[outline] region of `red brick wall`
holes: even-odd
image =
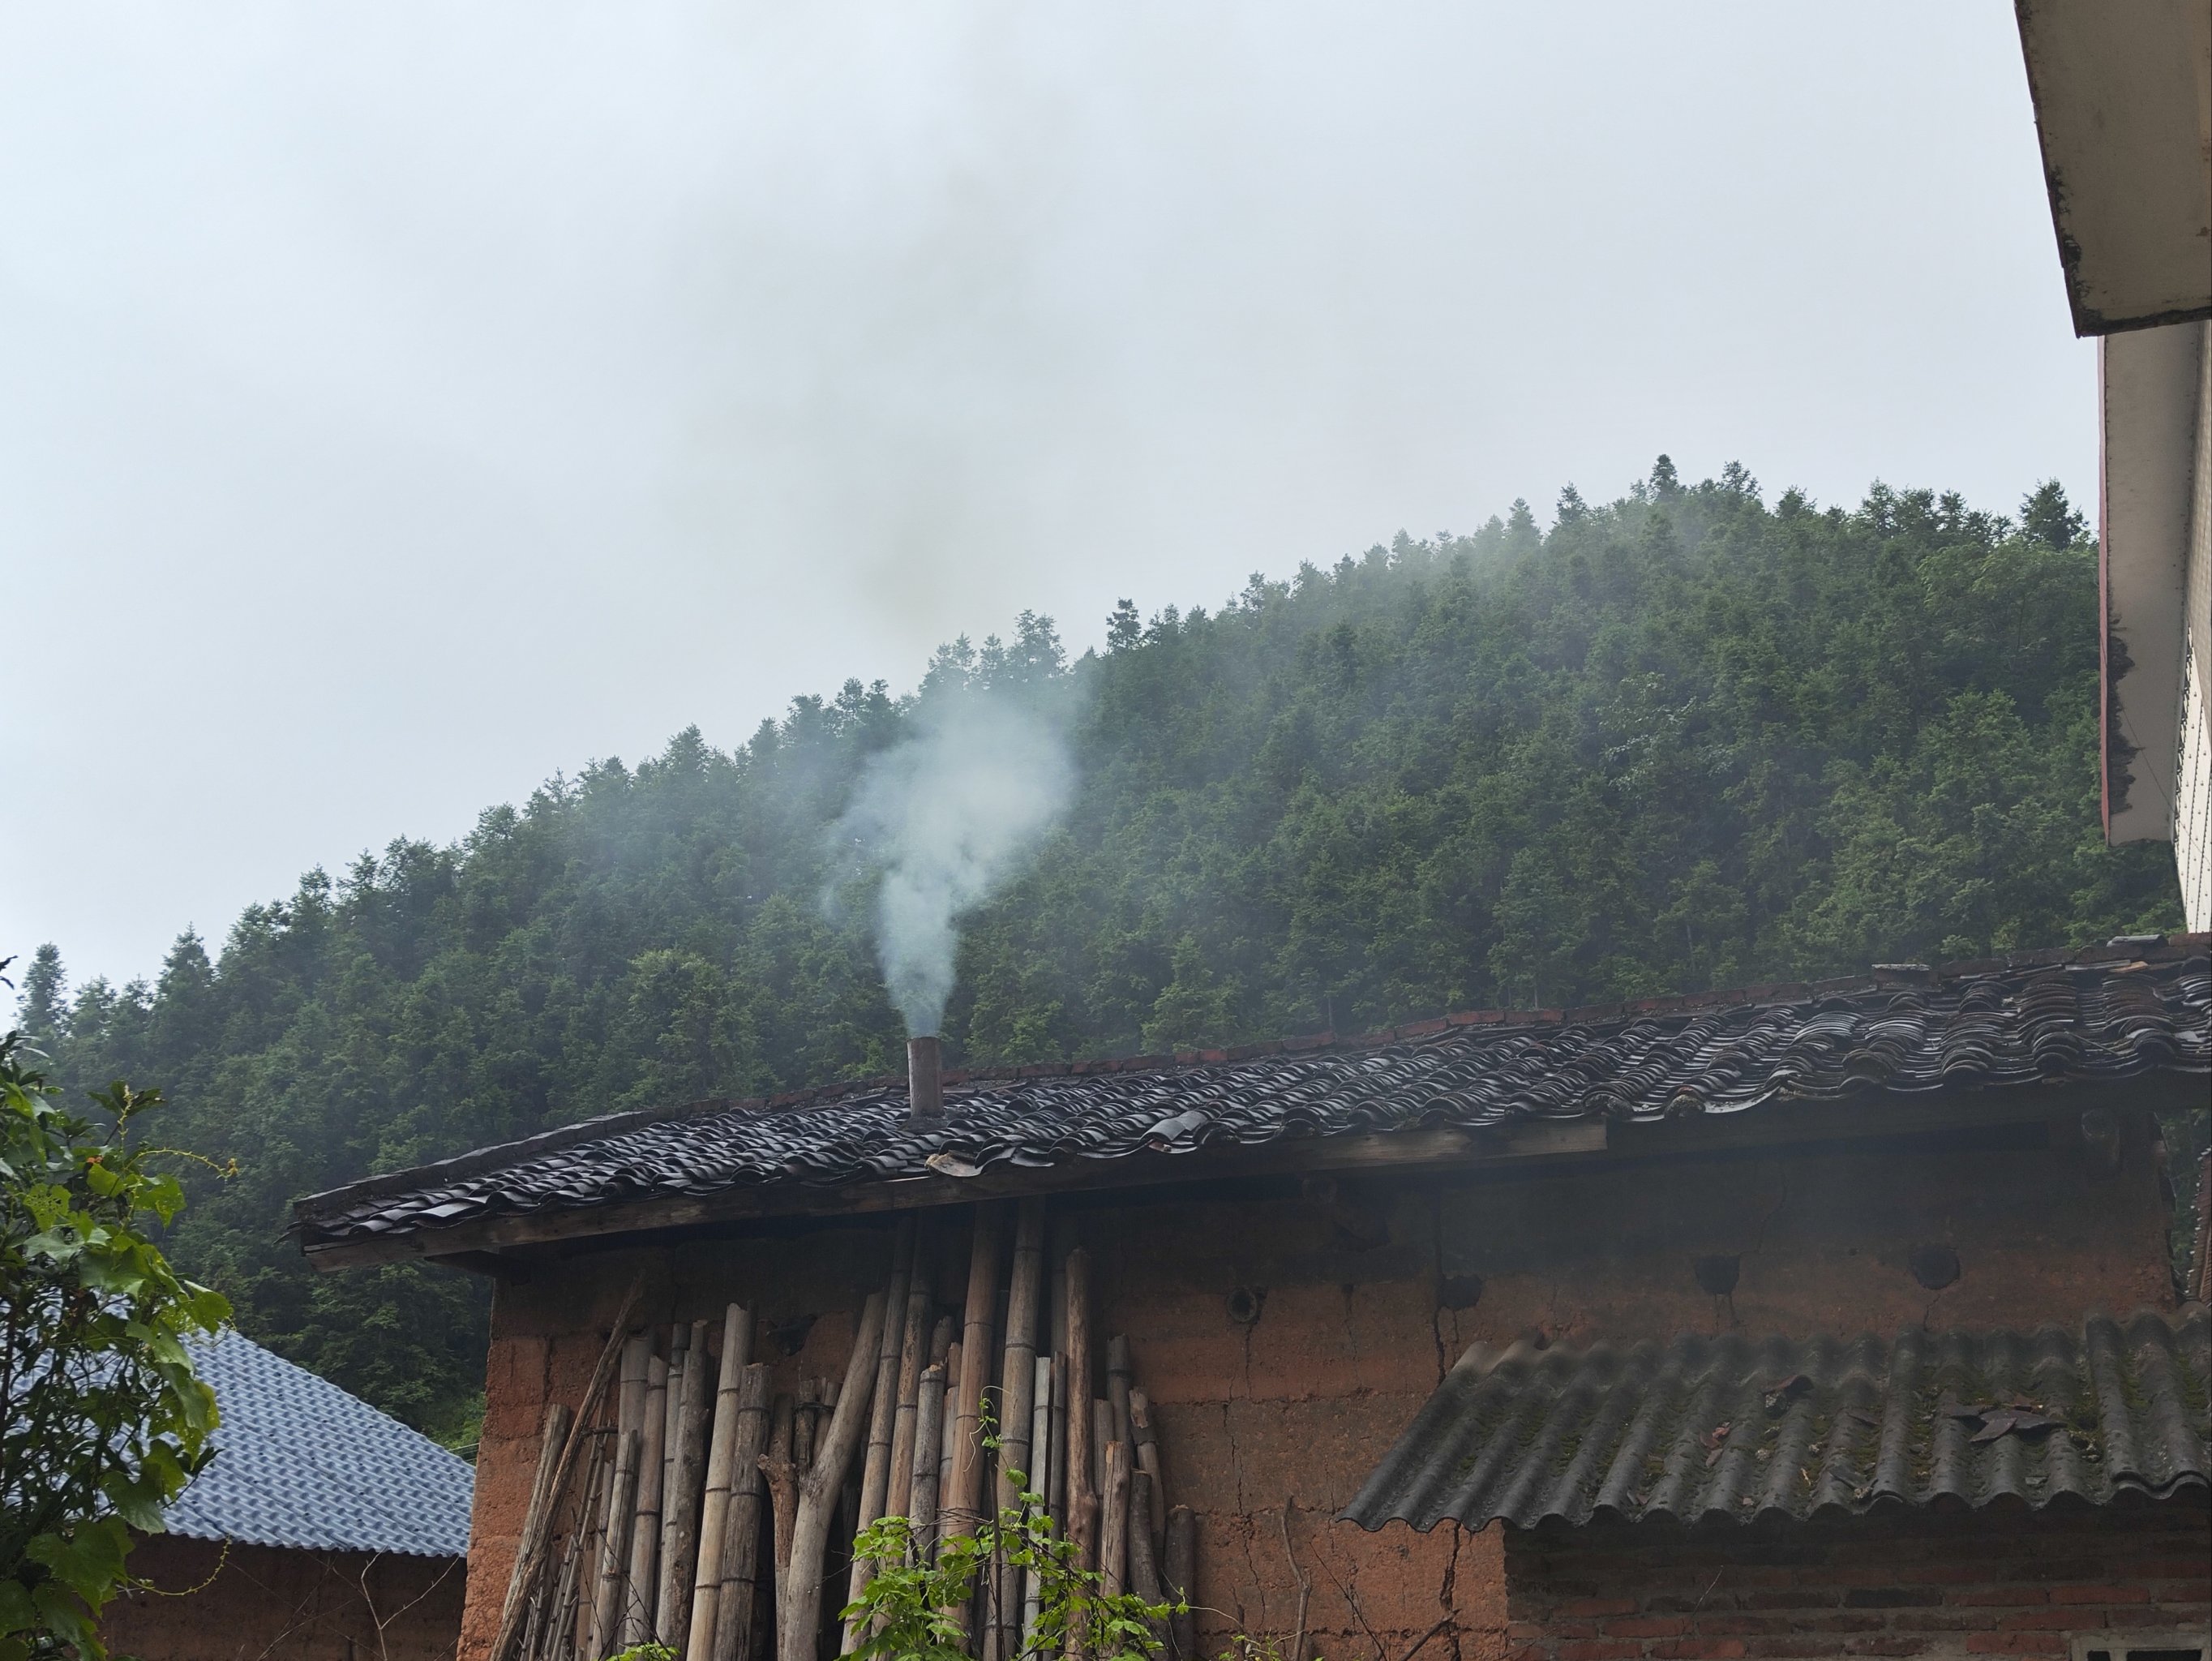
[[[1143,1194],[1054,1201],[1054,1258],[1079,1238],[1092,1254],[1102,1332],[1130,1335],[1139,1383],[1158,1406],[1169,1497],[1200,1514],[1199,1583],[1210,1655],[1236,1629],[1289,1639],[1299,1621],[1329,1661],[1400,1655],[1449,1615],[1420,1661],[1487,1661],[1504,1654],[1505,1620],[1497,1532],[1368,1533],[1331,1521],[1470,1342],[1508,1342],[1533,1326],[1561,1341],[1660,1339],[1733,1321],[1753,1335],[2069,1322],[2092,1308],[2123,1312],[2168,1299],[2161,1210],[2146,1140],[2137,1135],[2114,1174],[2065,1149],[1789,1152],[1662,1165],[1581,1165],[1438,1186],[1405,1174],[1340,1180],[1334,1202],[1287,1183],[1240,1196]],[[642,1269],[651,1321],[718,1317],[725,1301],[750,1299],[771,1326],[815,1320],[779,1381],[842,1373],[853,1311],[886,1272],[888,1222],[878,1218],[790,1226],[668,1248],[608,1249],[548,1262],[497,1289],[463,1653],[480,1657],[494,1637],[532,1472],[544,1401],[576,1402],[623,1288]],[[1953,1287],[1933,1293],[1911,1278],[1906,1254],[1927,1240],[1954,1245],[1964,1271]],[[1697,1288],[1690,1261],[1706,1253],[1741,1255],[1732,1311]],[[939,1268],[939,1299],[957,1311],[964,1287],[965,1245],[957,1239]],[[1260,1293],[1258,1320],[1242,1325],[1228,1313],[1230,1293]]]
[[[2033,1513],[2009,1503],[1965,1515],[1891,1508],[1862,1518],[1798,1523],[1607,1525],[1509,1530],[1504,1549],[1513,1661],[1707,1661],[1848,1655],[1911,1657],[1932,1652],[2063,1657],[2073,1633],[2154,1629],[2203,1631],[2212,1611],[2212,1518],[2200,1494],[2187,1500]]]
[[[455,1560],[344,1553],[321,1553],[240,1545],[162,1535],[142,1541],[129,1558],[130,1571],[161,1590],[119,1597],[107,1606],[102,1635],[114,1655],[147,1661],[452,1661],[459,1635],[465,1579],[464,1566]]]

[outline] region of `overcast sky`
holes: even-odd
[[[1045,610],[1079,650],[1114,601],[1216,605],[1256,568],[1279,575],[1409,530],[1468,529],[1525,496],[1545,520],[1562,484],[1609,498],[1667,450],[1692,479],[1740,457],[1765,484],[1850,504],[1873,478],[1954,489],[2003,511],[2044,476],[2092,496],[2094,355],[2069,332],[2009,4],[1802,4],[896,3],[42,4],[0,0],[0,733],[10,781],[0,824],[0,955],[58,940],[75,978],[148,973],[187,922],[218,940],[240,907],[402,833],[447,840],[556,770],[651,752],[689,722],[726,746],[798,694],[878,676],[910,686],[935,642]]]

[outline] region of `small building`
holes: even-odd
[[[151,1588],[118,1597],[106,1609],[102,1634],[112,1652],[146,1661],[450,1661],[460,1628],[474,1474],[465,1460],[319,1377],[229,1330],[191,1347],[196,1370],[214,1391],[221,1417],[213,1457],[166,1512],[167,1533],[142,1538],[128,1560],[131,1573]]]
[[[2212,8],[2197,0],[2015,0],[2061,266],[2076,334],[2099,341],[2100,589],[2104,611],[2102,794],[2105,830],[2111,842],[2172,842],[2189,928],[2212,928]]]
[[[1190,1596],[1195,1629],[1176,1634],[1180,1654],[1216,1656],[1240,1634],[1267,1637],[1287,1661],[1501,1661],[1964,1652],[2066,1654],[2203,1631],[2212,1599],[2212,1494],[2203,1314],[2180,1298],[2158,1114],[2201,1104],[2212,1071],[2212,959],[2203,934],[1573,1011],[1473,1012],[1357,1037],[878,1081],[582,1123],[300,1201],[295,1228],[318,1266],[424,1259],[490,1277],[495,1285],[484,1428],[460,1656],[592,1661],[649,1633],[697,1661],[759,1661],[773,1653],[773,1574],[699,1544],[766,1529],[757,1453],[771,1416],[784,1469],[835,1440],[839,1397],[927,1420],[912,1390],[915,1333],[949,1397],[966,1389],[998,1406],[1009,1458],[1077,1515],[1077,1491],[1111,1495],[1117,1465],[1073,1444],[1121,1448],[1120,1470],[1160,1508],[1133,1503],[1107,1568],[1141,1587],[1148,1572]],[[975,1460],[972,1400],[949,1408],[942,1464],[912,1460],[910,1499],[940,1490],[948,1506],[989,1503]],[[720,1479],[669,1451],[679,1445],[673,1402],[739,1402]],[[842,1566],[782,1591],[836,1651]],[[822,1479],[842,1495],[838,1531],[868,1514],[859,1457]],[[567,1561],[516,1582],[525,1536]],[[1058,1418],[1037,1419],[1029,1351]]]

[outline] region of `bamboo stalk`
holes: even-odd
[[[915,1427],[921,1372],[930,1362],[932,1290],[928,1275],[930,1232],[918,1221],[900,1348],[890,1467],[884,1515],[908,1515],[912,1488]]]
[[[1129,1445],[1116,1439],[1105,1445],[1105,1476],[1101,1536],[1101,1591],[1108,1597],[1121,1596],[1127,1588],[1127,1548],[1130,1515]]]
[[[1195,1603],[1196,1518],[1190,1506],[1176,1506],[1170,1508],[1167,1517],[1164,1597],[1170,1601],[1187,1605]],[[1170,1633],[1175,1661],[1197,1661],[1195,1617],[1188,1609],[1170,1617]]]
[[[858,1449],[868,1410],[869,1386],[876,1371],[883,1334],[884,1297],[875,1293],[864,1305],[836,1410],[811,1468],[796,1477],[797,1503],[788,1569],[779,1585],[778,1646],[781,1661],[814,1661],[828,1533],[847,1469]]]
[[[908,1287],[914,1264],[916,1220],[910,1215],[901,1222],[894,1238],[891,1274],[885,1301],[885,1323],[896,1317],[902,1328],[901,1342],[894,1345],[889,1328],[879,1348],[871,1409],[869,1435],[854,1532],[855,1536],[886,1515],[896,1420],[900,1406],[899,1378],[904,1349],[903,1329],[908,1316]],[[849,1569],[847,1603],[857,1603],[868,1582],[870,1563],[855,1553]],[[850,1653],[863,1636],[862,1622],[855,1621],[845,1623],[840,1653]]]
[[[937,1538],[947,1538],[951,1531],[947,1516],[946,1498],[951,1492],[952,1465],[954,1461],[956,1386],[963,1366],[963,1344],[957,1341],[950,1346],[945,1364],[946,1396],[940,1420],[936,1497]]]
[[[571,1412],[562,1402],[548,1402],[543,1418],[539,1455],[502,1614],[502,1628],[513,1615],[516,1601],[521,1591],[522,1544],[544,1530],[546,1512],[554,1501],[553,1481],[567,1439]]]
[[[648,1390],[647,1360],[653,1347],[649,1335],[629,1336],[623,1347],[616,1396],[616,1471],[607,1488],[599,1528],[599,1555],[592,1568],[590,1634],[592,1647],[597,1654],[611,1654],[621,1618],[639,1480],[637,1460],[641,1456],[642,1437],[635,1453],[628,1445],[629,1438],[641,1431]]]
[[[1054,1377],[1055,1371],[1053,1357],[1041,1354],[1034,1359],[1030,1442],[1032,1468],[1030,1473],[1030,1490],[1038,1495],[1051,1517]],[[1041,1610],[1042,1576],[1034,1565],[1024,1573],[1021,1614],[1021,1647],[1025,1651],[1032,1642]]]
[[[643,1596],[653,1609],[653,1634],[658,1642],[665,1615],[661,1593],[672,1542],[670,1534],[673,1521],[670,1505],[677,1488],[676,1465],[680,1441],[684,1378],[688,1364],[690,1328],[679,1322],[671,1328],[669,1341],[669,1371],[664,1399],[663,1460],[659,1536],[656,1543],[654,1579]]]
[[[947,1536],[973,1534],[981,1506],[984,1451],[978,1434],[981,1400],[990,1366],[999,1263],[1004,1229],[1004,1210],[994,1202],[975,1207],[962,1339],[962,1357],[950,1440],[951,1457],[951,1486],[939,1498]]]
[[[923,1372],[919,1382],[915,1436],[910,1484],[910,1533],[917,1561],[926,1562],[933,1555],[939,1482],[945,1371],[944,1365],[933,1361]]]
[[[1064,1535],[1069,1513],[1067,1474],[1067,1421],[1066,1408],[1067,1398],[1067,1361],[1063,1354],[1052,1358],[1051,1405],[1048,1434],[1050,1487],[1044,1490],[1049,1513],[1060,1522]]]
[[[1133,1388],[1128,1399],[1138,1468],[1146,1473],[1149,1503],[1143,1512],[1156,1560],[1163,1552],[1166,1512],[1161,1455],[1150,1400],[1144,1390]]]
[[[1032,1426],[1039,1308],[1044,1277],[1044,1207],[1041,1196],[1022,1199],[1017,1210],[1000,1381],[998,1508],[1009,1510],[1019,1505],[1022,1487],[1013,1474],[1032,1478]],[[996,1615],[996,1654],[1011,1656],[1018,1645],[1022,1626],[1024,1574],[1019,1567],[1006,1561],[1000,1566]]]
[[[593,1597],[589,1652],[593,1658],[613,1654],[622,1612],[629,1544],[627,1526],[634,1518],[642,1439],[640,1431],[634,1426],[618,1430],[618,1451],[605,1505],[598,1585]]]
[[[648,1352],[647,1397],[643,1415],[636,1517],[632,1533],[629,1571],[619,1631],[622,1648],[633,1648],[652,1638],[654,1629],[662,1488],[664,1475],[668,1366],[658,1354]]]
[[[796,1415],[794,1398],[788,1393],[780,1393],[774,1400],[769,1441],[761,1467],[771,1504],[773,1524],[773,1564],[779,1580],[789,1562],[796,1498],[791,1475],[795,1468],[793,1458]]]
[[[708,1346],[709,1323],[702,1319],[691,1323],[677,1423],[678,1443],[672,1470],[673,1487],[663,1490],[662,1562],[659,1566],[656,1633],[658,1641],[681,1654],[686,1652],[702,1503],[706,1432],[715,1383]]]
[[[605,1495],[612,1465],[613,1432],[604,1426],[595,1431],[591,1469],[574,1538],[570,1544],[569,1595],[564,1598],[564,1615],[558,1630],[568,1634],[571,1652],[580,1658],[589,1648],[594,1609],[599,1553],[603,1528]]]
[[[750,1360],[753,1323],[750,1310],[732,1302],[726,1307],[722,1346],[696,1557],[686,1661],[710,1661],[715,1638],[724,1535],[730,1503],[739,1409],[739,1383]]]
[[[1094,1459],[1091,1412],[1093,1369],[1089,1254],[1079,1246],[1070,1252],[1066,1264],[1067,1323],[1067,1372],[1066,1400],[1068,1535],[1077,1549],[1076,1566],[1085,1570],[1097,1567],[1098,1500],[1092,1475]]]
[[[731,1458],[732,1479],[719,1565],[720,1578],[715,1607],[713,1661],[750,1661],[753,1652],[763,1489],[760,1460],[769,1444],[770,1369],[763,1363],[749,1364],[739,1378],[737,1408],[738,1423]]]

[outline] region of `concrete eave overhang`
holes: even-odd
[[[2102,335],[2212,317],[2212,7],[2196,0],[2014,0],[2064,280],[2077,334]]]
[[[2106,837],[2112,843],[2171,839],[2180,709],[2186,581],[2206,325],[2190,324],[2108,336],[2100,344],[2100,589],[2106,629],[2101,642],[2101,797]]]

